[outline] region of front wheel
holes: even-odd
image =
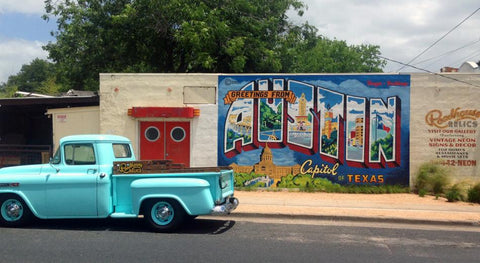
[[[31,219],[32,215],[28,207],[22,199],[15,195],[6,195],[4,196],[0,196],[0,224],[5,226],[12,227],[17,227],[22,226],[28,223]]]
[[[171,232],[177,229],[183,222],[186,214],[183,208],[176,200],[168,199],[156,199],[152,200],[148,200],[145,205],[144,214],[146,221],[152,230],[158,232]]]

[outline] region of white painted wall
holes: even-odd
[[[189,120],[191,124],[191,167],[205,166],[217,166],[217,127],[218,117],[216,101],[216,92],[212,92],[212,87],[217,88],[218,74],[100,74],[100,132],[126,136],[133,142],[136,156],[139,156],[139,140],[138,133],[140,121],[176,121],[180,119],[164,118],[148,118],[138,119],[127,116],[128,109],[135,107],[193,107],[200,110],[200,116]],[[195,87],[199,88],[199,92],[195,92]],[[186,100],[191,104],[185,104]]]
[[[77,134],[96,134],[100,132],[100,121],[99,106],[92,106],[90,107],[75,107],[71,108],[49,109],[47,112],[52,120],[54,150],[58,147],[60,139],[65,136]]]

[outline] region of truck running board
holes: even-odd
[[[135,214],[119,213],[113,213],[109,216],[112,218],[139,218],[144,216],[140,216]]]

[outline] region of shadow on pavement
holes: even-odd
[[[90,231],[137,232],[143,232],[157,234],[149,229],[148,227],[142,219],[113,219],[109,218],[107,219],[57,219],[45,220],[37,219],[27,226],[23,227],[25,229],[46,229],[72,231]],[[224,233],[231,229],[235,225],[235,221],[228,220],[198,219],[186,221],[183,226],[171,234],[207,234],[216,235]]]

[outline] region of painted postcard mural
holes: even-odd
[[[321,188],[324,184],[386,185],[409,185],[409,131],[410,75],[224,75],[219,77],[218,96],[219,111],[218,134],[219,142],[218,155],[219,165],[230,165],[235,171],[236,186],[271,187],[304,187]]]

